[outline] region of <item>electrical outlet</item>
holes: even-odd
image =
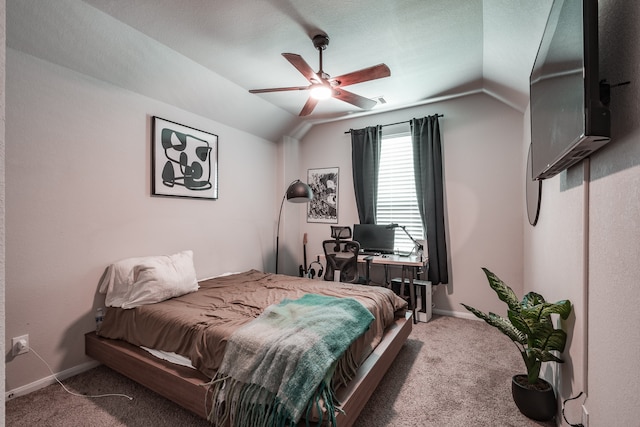
[[[582,407],[582,426],[584,427],[588,427],[589,425],[588,418],[589,420],[589,415],[587,410],[585,406],[583,404]]]
[[[21,336],[12,338],[12,352],[13,356],[15,356],[29,352],[29,334]]]

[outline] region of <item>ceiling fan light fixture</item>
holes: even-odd
[[[310,90],[310,96],[317,100],[324,100],[330,98],[332,94],[332,90],[331,88],[321,84],[316,84],[318,85],[313,85],[313,86]]]
[[[343,87],[391,76],[389,67],[384,64],[380,64],[352,72],[333,78],[323,71],[323,63],[322,52],[328,46],[329,38],[324,33],[313,37],[313,43],[319,54],[319,71],[315,71],[300,55],[292,53],[282,53],[282,56],[302,74],[310,84],[309,86],[301,86],[258,89],[252,89],[248,91],[253,94],[288,91],[310,90],[309,98],[298,115],[301,117],[309,115],[317,105],[319,100],[333,98],[350,104],[362,109],[369,110],[375,107],[378,101],[361,96],[343,89]],[[380,96],[380,104],[385,102]]]

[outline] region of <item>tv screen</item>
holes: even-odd
[[[600,100],[600,86],[598,72],[598,0],[554,0],[530,77],[532,179],[542,179],[551,177],[576,163],[608,142],[610,138],[610,122],[609,111]]]
[[[354,224],[353,235],[353,240],[359,242],[361,250],[368,253],[393,254],[395,233],[394,229],[388,227],[384,225],[366,224]]]

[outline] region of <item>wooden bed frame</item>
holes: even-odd
[[[205,407],[207,388],[201,385],[210,380],[197,370],[179,365],[157,358],[146,351],[124,341],[98,337],[95,332],[85,334],[85,351],[88,356],[170,400],[203,418],[207,419],[207,411]],[[340,407],[344,413],[337,412],[338,427],[347,427],[353,424],[385,373],[393,362],[412,329],[412,312],[407,312],[406,316],[397,320],[386,331],[381,342],[360,367],[355,377],[348,385],[337,392],[337,398],[342,403]]]

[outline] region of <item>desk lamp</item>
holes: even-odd
[[[406,227],[402,225],[400,225],[396,223],[392,223],[386,226],[386,228],[390,229],[401,228],[414,244],[414,248],[411,251],[407,256],[410,256],[413,252],[413,251],[417,249],[417,254],[421,257],[420,261],[422,261],[422,255],[424,252],[424,246],[412,237],[406,229]]]
[[[298,180],[294,180],[289,186],[282,199],[278,218],[276,244],[276,256],[275,273],[278,273],[279,243],[279,231],[282,212],[285,199],[290,202],[297,203],[307,203],[313,199],[313,192],[309,185]]]

